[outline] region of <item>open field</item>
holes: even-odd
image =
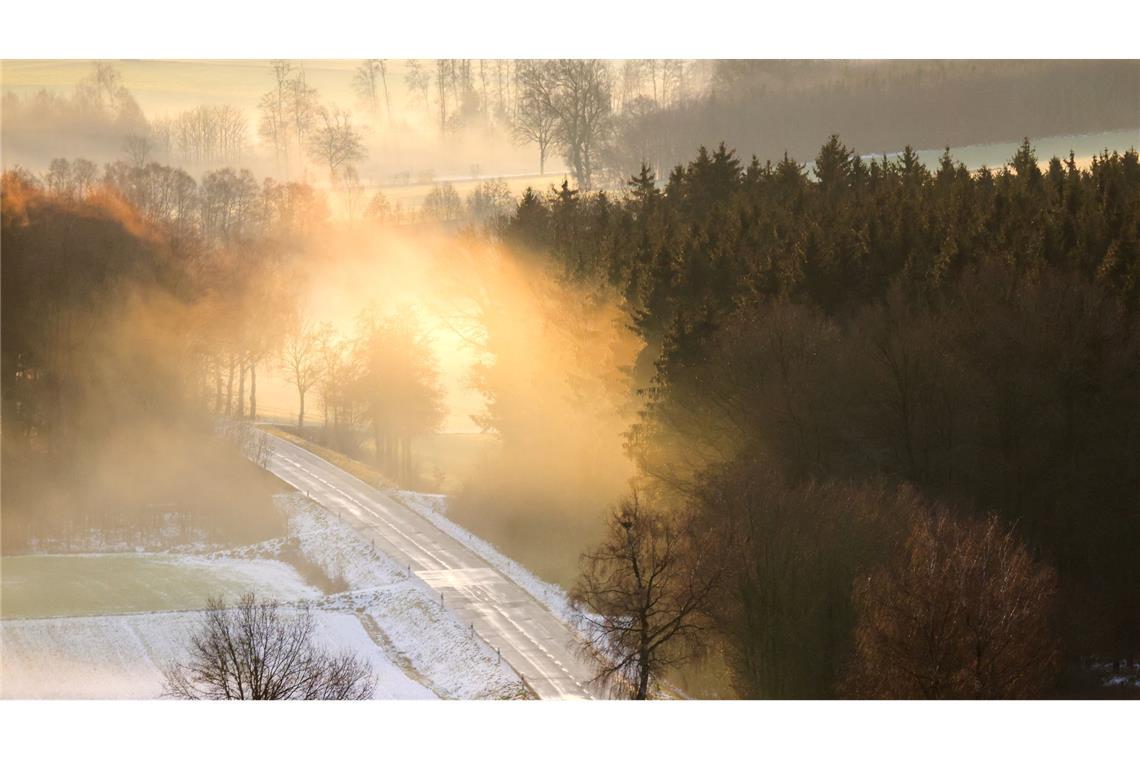
[[[163,667],[183,653],[185,643],[199,618],[193,612],[157,612],[136,614],[27,620],[6,620],[3,624],[3,677],[0,683],[0,696],[6,699],[33,698],[156,698],[162,695]],[[409,675],[378,649],[356,615],[348,611],[316,611],[317,642],[326,648],[351,651],[371,664],[377,677],[376,698],[422,699],[435,697],[434,693]]]
[[[331,650],[350,650],[370,663],[377,677],[376,698],[519,698],[529,694],[516,673],[446,609],[440,608],[430,588],[368,545],[356,532],[297,493],[276,499],[290,526],[286,536],[226,552],[202,555],[145,553],[133,554],[30,555],[3,557],[3,618],[0,623],[3,664],[0,698],[152,698],[161,696],[164,666],[184,654],[187,641],[208,596],[223,594],[229,599],[248,591],[284,602],[289,610],[308,603],[316,619],[320,645]]]
[[[5,557],[0,560],[0,617],[6,619],[40,617],[82,616],[194,609],[202,608],[210,596],[223,595],[232,598],[248,592],[272,596],[283,601],[294,601],[317,598],[321,593],[305,583],[293,567],[275,559],[244,559],[147,553],[137,554],[28,555]]]

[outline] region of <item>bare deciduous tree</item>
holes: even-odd
[[[133,134],[126,137],[124,141],[124,146],[123,150],[127,157],[128,162],[133,166],[140,167],[144,166],[150,158],[153,148],[152,141],[144,135]]]
[[[328,167],[331,182],[336,182],[338,169],[366,157],[367,153],[360,134],[352,125],[350,112],[335,108],[333,109],[321,109],[320,114],[321,125],[312,135],[309,141],[309,151],[314,160],[320,160]]]
[[[365,219],[378,224],[384,224],[394,221],[392,205],[386,196],[380,191],[376,191],[373,195],[364,211],[364,217]]]
[[[459,218],[463,212],[463,203],[453,185],[449,181],[435,184],[430,192],[426,195],[421,208],[422,218],[426,221],[452,221]]]
[[[450,82],[454,90],[454,63],[446,59],[436,59],[436,86],[439,109],[439,121],[441,134],[446,129],[448,113],[447,98],[447,90]]]
[[[855,659],[847,680],[847,691],[855,696],[878,698],[940,698],[1021,699],[1040,696],[1057,677],[1058,643],[1049,626],[1056,584],[1053,570],[1035,561],[1013,531],[994,517],[981,521],[959,521],[944,513],[918,518],[899,558],[856,584],[855,601],[858,616]]]
[[[513,137],[517,143],[533,143],[538,146],[540,155],[540,175],[545,174],[545,163],[548,151],[554,139],[557,121],[555,112],[547,106],[543,94],[548,85],[544,80],[547,76],[548,67],[539,62],[524,61],[519,63],[518,79],[522,88],[511,124]]]
[[[71,176],[77,198],[83,199],[95,185],[97,168],[93,162],[87,159],[79,158],[72,163],[71,170]]]
[[[222,166],[239,163],[246,145],[247,122],[241,110],[230,105],[214,106],[203,105],[180,113],[173,117],[156,121],[151,131],[157,145],[166,156],[183,163],[205,166]],[[266,122],[266,105],[262,102],[262,121],[259,126],[260,133],[268,139],[275,139]]]
[[[259,134],[273,145],[279,168],[288,169],[289,157],[288,153],[289,145],[289,121],[286,109],[291,63],[285,60],[273,60],[272,65],[274,80],[274,88],[263,95],[258,106],[261,116],[259,124]]]
[[[554,139],[563,149],[580,189],[590,190],[596,155],[609,127],[612,107],[610,72],[607,62],[593,59],[560,59],[551,61],[535,62],[520,70],[519,84],[523,94],[520,98],[520,105],[530,99],[532,107],[553,117],[555,125]]]
[[[305,148],[308,144],[311,132],[321,115],[321,109],[318,103],[316,89],[308,85],[302,68],[294,77],[286,82],[284,114],[297,142],[299,153],[303,158]]]
[[[320,380],[324,360],[320,351],[325,336],[323,330],[315,328],[309,323],[296,321],[286,334],[282,351],[281,366],[291,379],[299,395],[298,429],[304,427],[306,393]]]
[[[366,188],[354,166],[348,165],[343,169],[340,185],[340,191],[343,208],[348,221],[352,224],[359,220],[366,207]]]
[[[371,112],[375,112],[379,105],[379,89],[383,90],[387,118],[390,122],[391,116],[390,98],[386,78],[386,68],[384,59],[366,59],[361,62],[355,71],[352,84],[355,92]]]
[[[712,553],[704,551],[696,535],[686,532],[677,518],[645,507],[636,490],[610,514],[607,538],[597,549],[582,556],[583,571],[570,596],[581,626],[588,631],[584,649],[598,664],[597,682],[610,688],[612,692],[634,699],[647,699],[664,669],[686,661],[699,651],[699,635],[704,629],[703,606],[718,582],[719,574],[706,564]]]
[[[559,60],[554,68],[557,95],[552,101],[559,116],[559,140],[573,169],[580,188],[584,190],[591,190],[596,154],[608,130],[612,108],[610,74],[607,62],[598,60]]]
[[[378,83],[379,73],[376,59],[367,59],[360,62],[354,72],[352,82],[353,89],[362,104],[366,106],[369,111],[374,113],[378,107]]]
[[[409,60],[406,64],[407,71],[405,75],[405,81],[408,88],[412,93],[419,92],[423,99],[425,110],[430,112],[430,94],[431,78],[430,74],[423,70],[422,66],[418,60]]]
[[[189,662],[169,666],[166,671],[165,695],[184,699],[271,700],[350,700],[370,698],[375,688],[375,679],[370,665],[349,653],[330,655],[314,644],[315,620],[306,608],[294,615],[284,614],[277,602],[258,600],[254,594],[245,594],[236,607],[226,607],[221,598],[210,598],[201,627],[191,637]]]
[[[673,104],[681,102],[686,98],[687,92],[686,76],[687,72],[687,61],[678,59],[667,59],[662,62],[662,100],[667,104]]]
[[[352,362],[350,341],[342,339],[329,323],[323,323],[320,330],[321,338],[318,348],[320,363],[319,379],[317,385],[323,412],[323,423],[326,433],[336,433],[346,427],[351,427],[355,420],[351,398],[351,391],[355,383],[355,367]]]
[[[515,209],[514,197],[510,191],[509,187],[502,179],[489,179],[483,181],[471,192],[466,201],[467,213],[474,220],[482,224],[507,216],[513,213]]]
[[[252,238],[257,231],[259,186],[249,170],[236,171],[227,168],[205,174],[201,183],[199,206],[201,231],[206,240],[223,244],[231,244]]]
[[[66,197],[73,200],[74,192],[71,163],[65,158],[55,158],[50,162],[48,171],[44,176],[44,187],[47,193],[59,197]]]

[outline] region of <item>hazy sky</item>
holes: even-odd
[[[406,87],[407,60],[386,61],[392,121],[364,109],[351,84],[359,59],[292,60],[294,70],[303,69],[309,85],[316,89],[321,105],[354,111],[356,124],[366,132],[369,156],[357,167],[366,182],[385,180],[402,172],[418,175],[426,170],[437,178],[486,174],[509,176],[533,172],[538,166],[537,148],[516,145],[501,131],[491,135],[478,130],[447,134],[447,140],[440,140],[437,107]],[[258,102],[274,85],[272,65],[268,59],[220,60],[129,60],[109,60],[119,72],[123,83],[150,120],[172,117],[201,105],[229,105],[240,109],[247,119],[247,143],[255,149],[247,158],[264,161],[253,168],[260,175],[273,171],[260,147]],[[44,89],[62,95],[70,95],[78,82],[93,73],[93,60],[22,60],[0,61],[0,89],[25,97]],[[53,155],[10,144],[5,166],[15,162],[41,170]],[[495,85],[491,67],[486,68],[488,95]],[[434,75],[435,61],[422,60],[424,72]],[[551,155],[546,168],[556,172],[560,161]],[[473,62],[473,74],[479,78],[478,61]],[[65,152],[71,149],[63,145],[53,148]],[[35,143],[34,135],[22,142]]]
[[[122,74],[124,83],[134,96],[148,117],[171,115],[180,110],[202,104],[229,104],[248,109],[255,109],[259,96],[270,88],[272,77],[269,61],[263,60],[122,60],[113,62]],[[76,83],[91,72],[92,62],[87,60],[19,60],[0,63],[0,87],[23,94],[40,90],[70,92]],[[309,83],[325,96],[349,105],[352,97],[350,87],[352,72],[358,60],[312,60],[302,62]],[[393,62],[390,84],[402,87],[403,73],[402,62]]]

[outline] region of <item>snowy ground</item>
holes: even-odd
[[[323,604],[332,609],[354,609],[394,661],[403,662],[442,696],[450,698],[514,698],[526,695],[518,675],[504,662],[500,662],[493,650],[439,606],[435,593],[419,579],[411,576],[383,553],[372,549],[353,529],[297,493],[277,497],[289,514],[290,534],[298,540],[301,553],[332,579],[346,584],[350,590],[327,597]]]
[[[1140,689],[1140,662],[1133,663],[1130,667],[1127,663],[1119,664],[1115,671],[1111,662],[1103,661],[1092,664],[1093,669],[1099,672],[1103,686],[1111,688]]]
[[[313,608],[323,646],[335,650],[349,649],[371,662],[378,677],[377,698],[524,698],[529,695],[517,674],[477,637],[439,606],[433,591],[368,544],[347,525],[297,493],[276,497],[289,522],[289,536],[240,549],[203,555],[143,554],[36,555],[4,558],[3,601],[0,624],[0,698],[152,698],[161,695],[163,667],[185,651],[185,643],[207,596],[224,593],[231,598],[246,590]]]
[[[183,654],[187,638],[200,619],[197,612],[160,612],[136,614],[3,621],[3,658],[0,694],[4,699],[49,698],[149,699],[162,696],[164,667]],[[371,664],[377,677],[376,698],[421,699],[437,696],[387,657],[374,643],[355,613],[315,609],[319,645],[334,651],[350,650]]]

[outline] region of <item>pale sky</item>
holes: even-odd
[[[268,60],[117,60],[112,62],[122,74],[124,84],[132,93],[148,117],[162,117],[202,104],[228,104],[250,110],[254,109],[260,96],[272,86],[272,75]],[[60,92],[70,92],[76,83],[91,72],[92,62],[85,60],[11,60],[0,63],[0,84],[4,91],[13,91],[23,94],[43,89]],[[307,60],[297,65],[303,65],[309,83],[324,96],[347,106],[352,104],[351,79],[357,60]],[[404,65],[402,61],[393,61],[389,75],[389,86],[403,92]]]

